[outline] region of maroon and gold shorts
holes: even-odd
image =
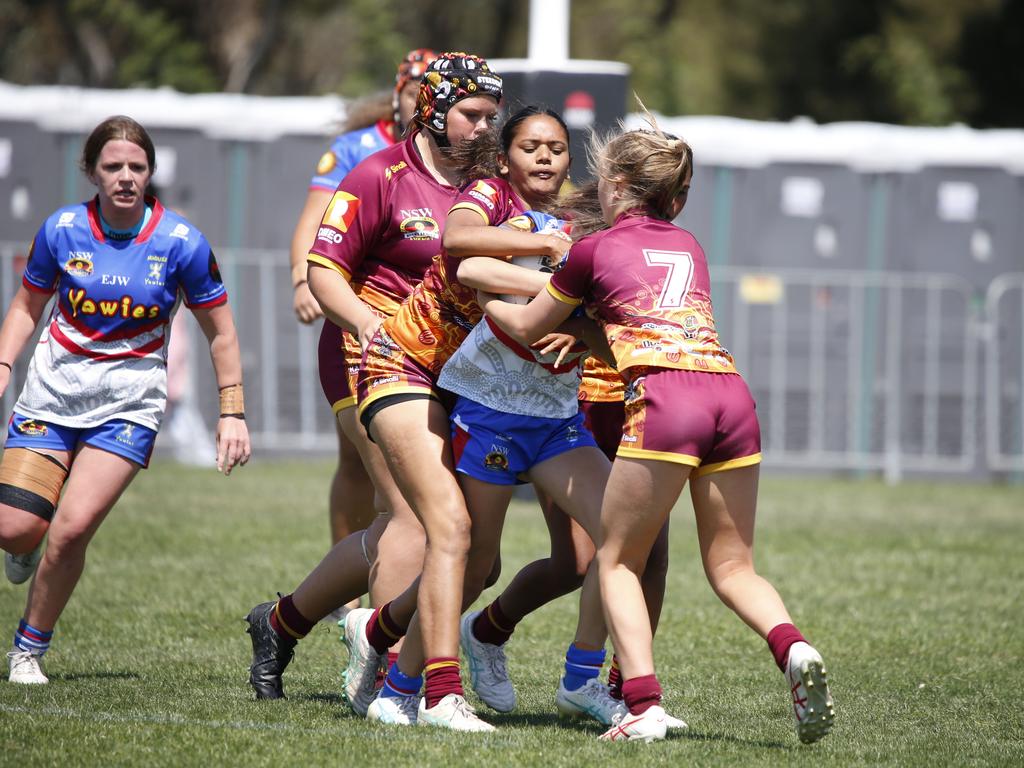
[[[437,385],[437,377],[395,342],[382,326],[376,333],[362,358],[356,382],[357,401],[361,417],[372,404],[386,397],[394,395],[404,396],[408,395],[430,397],[445,402]]]
[[[598,446],[609,459],[613,461],[619,448],[622,436],[625,417],[624,412],[624,403],[622,399],[602,402],[580,401],[579,408],[584,417],[584,423],[593,436]]]
[[[627,371],[624,428],[617,454],[621,457],[667,461],[695,467],[694,476],[757,464],[761,461],[760,432],[754,401],[741,375],[658,368],[637,368]]]
[[[319,376],[323,392],[335,415],[343,409],[356,406],[357,378],[361,357],[361,351],[357,339],[350,333],[340,328],[331,321],[325,318],[321,331],[318,347]],[[371,305],[366,305],[369,310],[382,318],[387,318],[385,314]]]

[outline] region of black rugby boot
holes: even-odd
[[[270,625],[270,615],[276,604],[275,600],[256,605],[245,618],[249,625],[246,631],[251,637],[253,652],[249,681],[255,692],[257,699],[274,699],[285,698],[282,683],[282,675],[293,656],[296,639],[279,636]]]

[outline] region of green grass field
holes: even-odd
[[[163,463],[140,475],[96,536],[85,576],[59,624],[46,663],[52,684],[36,688],[0,684],[0,765],[475,765],[484,760],[500,765],[579,766],[625,757],[631,764],[716,765],[1019,765],[1024,763],[1024,494],[1020,487],[912,483],[892,488],[870,481],[766,478],[762,483],[757,563],[784,595],[797,623],[826,658],[838,717],[834,732],[818,745],[801,746],[792,731],[788,691],[764,644],[715,599],[701,572],[688,499],[674,514],[668,597],[655,649],[668,710],[690,722],[690,732],[653,745],[599,744],[600,726],[558,721],[552,704],[563,655],[575,624],[575,600],[563,597],[522,623],[510,646],[510,667],[520,695],[520,709],[509,715],[484,714],[500,731],[485,737],[419,729],[385,729],[355,718],[339,698],[339,675],[345,653],[336,628],[320,625],[300,646],[284,681],[289,700],[256,703],[246,681],[250,650],[242,618],[253,604],[293,588],[325,550],[327,463],[255,463],[229,478]],[[505,530],[503,584],[518,566],[546,551],[545,529],[533,504],[516,503]],[[26,588],[0,583],[0,630],[12,634],[22,610]]]

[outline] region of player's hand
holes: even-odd
[[[572,244],[572,240],[570,236],[564,232],[560,231],[545,233],[546,243],[546,260],[548,265],[556,269],[561,266]]]
[[[323,316],[323,312],[319,304],[312,294],[308,286],[308,282],[302,281],[294,288],[293,306],[297,319],[304,324],[309,324]]]
[[[373,314],[364,324],[359,327],[357,336],[361,353],[365,353],[378,329],[383,324],[383,319]]]
[[[543,355],[558,351],[558,355],[554,363],[555,367],[560,366],[566,355],[571,351],[578,341],[577,337],[571,334],[556,332],[552,332],[547,334],[531,345],[531,348],[536,350]]]
[[[251,455],[251,448],[249,435],[246,423],[243,419],[229,416],[219,418],[216,437],[217,451],[217,469],[226,476],[230,475],[232,469],[236,466],[246,464]]]

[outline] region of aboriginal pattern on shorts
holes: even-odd
[[[436,386],[437,376],[422,366],[392,339],[382,325],[373,337],[359,366],[356,387],[358,405],[360,413],[371,403],[383,397],[396,394],[424,393],[441,400],[439,391]]]
[[[593,436],[597,445],[608,458],[613,461],[620,446],[625,418],[624,404],[623,399],[615,401],[580,401],[580,412],[583,416],[585,426]]]
[[[121,419],[111,419],[97,426],[84,428],[64,426],[53,422],[29,418],[14,411],[9,421],[5,448],[41,449],[74,452],[80,444],[86,444],[122,457],[144,468],[148,467],[158,431],[142,425]]]
[[[594,356],[586,358],[583,369],[579,392],[579,400],[587,402],[622,402],[624,394],[624,381],[616,369],[602,360]]]
[[[639,367],[629,369],[625,398],[625,423],[617,455],[621,457],[662,460],[696,467],[695,476],[760,463],[760,431],[753,398],[743,378],[737,374],[722,374],[672,369]]]

